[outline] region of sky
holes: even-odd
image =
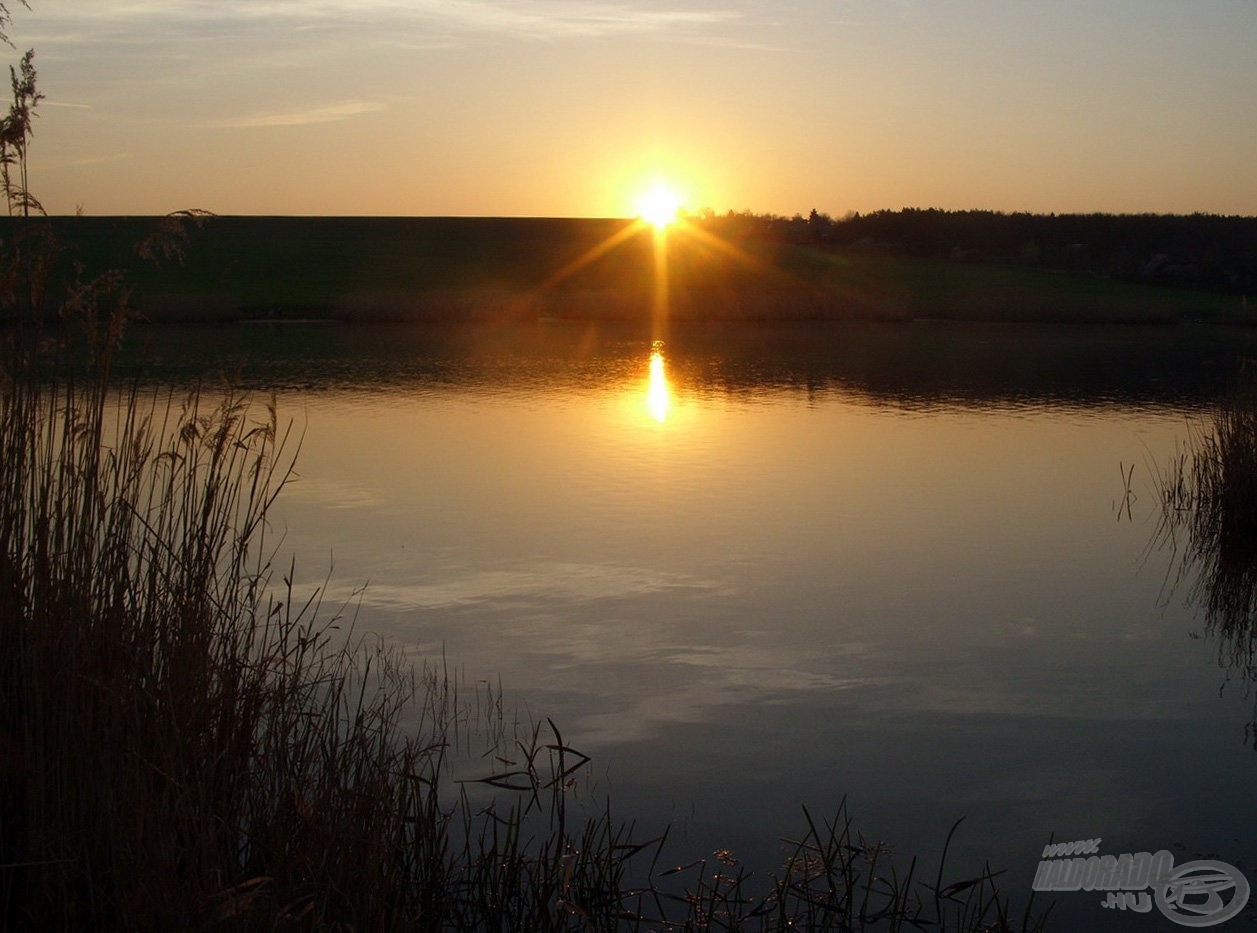
[[[30,10],[10,0],[12,61],[32,47],[43,101],[31,150],[31,188],[50,213],[155,214],[194,207],[222,214],[353,215],[633,216],[636,197],[657,179],[673,187],[687,210],[842,214],[908,207],[1047,212],[1257,213],[1257,2],[1253,0],[552,0],[30,0]]]

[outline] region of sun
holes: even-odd
[[[639,217],[659,230],[663,230],[676,221],[681,207],[681,200],[673,188],[662,182],[658,181],[637,198],[635,205]]]

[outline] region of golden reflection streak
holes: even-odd
[[[671,402],[671,395],[666,373],[662,340],[654,340],[649,365],[649,379],[647,393],[647,407],[653,417],[661,424],[666,420]]]

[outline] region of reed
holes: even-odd
[[[903,866],[885,843],[869,840],[856,829],[844,797],[832,818],[819,820],[803,808],[804,835],[787,846],[788,853],[781,868],[762,881],[754,878],[728,850],[660,873],[649,892],[657,913],[647,929],[794,931],[798,930],[860,931],[918,929],[984,931],[1043,930],[1049,911],[1035,911],[1032,897],[1017,915],[996,882],[999,874],[986,867],[975,877],[945,882],[948,847],[961,821],[954,824],[945,842],[933,881],[918,879],[916,857]],[[681,919],[659,923],[669,904],[681,906]],[[669,876],[682,879],[680,890]]]
[[[1185,590],[1188,603],[1201,609],[1203,628],[1217,645],[1219,667],[1240,681],[1245,696],[1255,696],[1253,717],[1246,727],[1246,739],[1257,749],[1257,578],[1257,381],[1246,365],[1235,390],[1191,430],[1188,443],[1157,476],[1161,501],[1161,520],[1149,549],[1169,550],[1173,555],[1167,577],[1170,590]]]
[[[1187,448],[1172,461],[1160,479],[1164,536],[1174,539],[1174,533],[1186,530],[1185,564],[1199,570],[1200,594],[1211,616],[1232,614],[1237,622],[1250,618],[1257,605],[1254,590],[1257,585],[1257,383],[1248,375],[1235,391],[1212,411],[1204,422],[1194,429]]]
[[[0,541],[0,635],[6,647],[0,679],[0,903],[6,928],[180,929],[207,928],[558,929],[571,917],[607,929],[619,922],[625,864],[642,850],[609,815],[569,819],[567,800],[587,759],[564,742],[556,726],[493,746],[516,764],[478,782],[507,798],[473,806],[474,793],[452,781],[444,762],[473,718],[470,700],[444,670],[417,666],[378,640],[355,634],[349,609],[324,610],[317,589],[303,596],[291,566],[276,568],[265,515],[291,472],[296,442],[280,425],[273,400],[260,417],[229,390],[149,393],[107,380],[107,348],[88,377],[63,375],[57,363],[13,333],[0,408]],[[493,720],[497,699],[477,696],[482,719]]]
[[[122,273],[86,278],[79,271],[62,301],[50,304],[47,285],[61,254],[26,187],[26,161],[37,94],[32,54],[13,73],[13,103],[0,128],[0,185],[20,220],[0,251],[0,311],[6,324],[0,361],[0,782],[0,915],[6,928],[182,929],[266,925],[389,927],[414,918],[414,850],[401,845],[430,794],[418,780],[431,773],[453,722],[448,696],[384,645],[355,635],[342,613],[322,613],[317,590],[305,597],[273,564],[265,514],[289,475],[296,444],[270,403],[261,417],[231,390],[151,393],[112,379],[111,357],[129,316]],[[429,714],[425,744],[401,735],[400,716],[422,694]],[[179,239],[170,228],[139,245],[142,252],[169,258]]]

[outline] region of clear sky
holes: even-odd
[[[224,214],[335,214],[631,216],[635,197],[657,174],[676,188],[686,207],[788,214],[910,207],[1077,212],[1257,213],[1257,0],[562,0],[31,0],[30,11],[10,0],[15,53],[34,47],[44,103],[32,151],[32,188],[51,213],[143,214],[198,207]]]

